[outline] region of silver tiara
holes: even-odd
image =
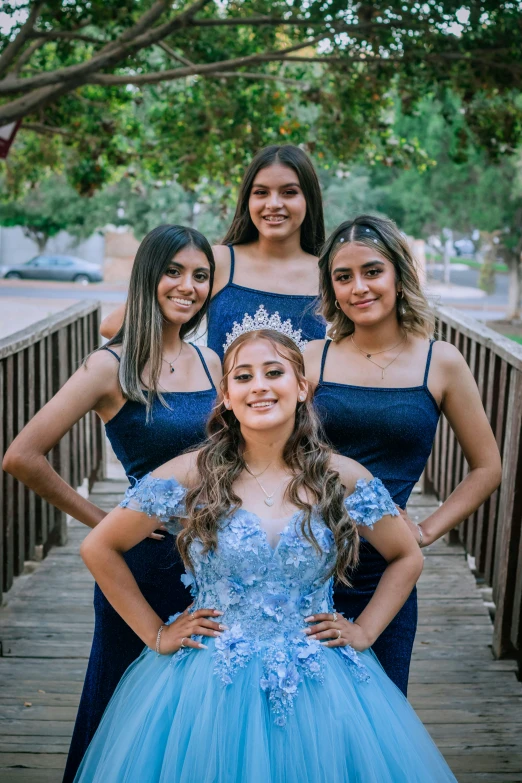
[[[290,338],[302,352],[308,341],[301,337],[302,333],[300,329],[294,330],[290,318],[283,322],[277,310],[270,316],[262,303],[253,317],[246,313],[241,324],[234,322],[231,332],[226,334],[226,339],[223,347],[225,352],[236,339],[241,335],[250,332],[263,329],[271,329],[279,332]]]

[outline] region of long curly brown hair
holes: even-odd
[[[291,362],[298,381],[304,381],[304,364],[302,354],[291,339],[274,330],[262,329],[239,336],[225,352],[222,394],[207,424],[208,440],[198,453],[197,464],[199,483],[188,491],[186,498],[187,524],[178,536],[178,548],[185,563],[191,567],[190,544],[196,539],[201,541],[206,552],[217,549],[217,535],[220,521],[232,515],[241,505],[241,499],[233,490],[234,483],[245,468],[244,451],[245,444],[238,421],[233,412],[225,407],[222,395],[228,391],[228,376],[233,369],[239,348],[249,342],[262,339],[269,341],[280,356]],[[338,473],[330,467],[331,450],[323,441],[319,422],[309,393],[305,401],[297,404],[293,431],[284,448],[283,459],[293,476],[285,491],[286,498],[302,512],[301,528],[303,536],[320,552],[321,548],[314,536],[311,523],[314,508],[333,534],[338,554],[332,573],[341,582],[349,584],[346,574],[347,569],[357,564],[359,540],[356,526],[349,516],[344,504],[345,489]]]

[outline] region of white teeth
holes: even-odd
[[[182,306],[189,306],[192,304],[192,300],[188,300],[179,298],[171,297],[166,297],[170,300]]]
[[[255,408],[261,408],[272,407],[275,403],[275,401],[266,401],[264,402],[259,402],[250,404],[250,407]]]
[[[265,216],[264,219],[268,222],[278,223],[282,222],[286,219],[285,216]]]

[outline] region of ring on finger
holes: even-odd
[[[335,623],[337,622],[338,617],[337,612],[334,611],[332,615],[332,622]]]
[[[337,629],[337,639],[338,641],[341,637],[341,630],[339,629]]]
[[[180,648],[184,648],[186,647],[185,642],[185,640],[189,637],[184,637],[181,639]]]

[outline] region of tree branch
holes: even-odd
[[[143,74],[127,75],[122,76],[97,73],[92,75],[87,79],[87,83],[105,85],[132,84],[136,85],[153,84],[166,80],[171,80],[196,75],[206,75],[221,71],[229,71],[254,63],[284,60],[288,53],[309,47],[334,35],[334,33],[320,35],[279,51],[251,55],[212,63],[196,64],[180,68]]]
[[[30,36],[43,3],[39,1],[33,5],[26,21],[22,26],[14,40],[7,45],[4,51],[0,56],[0,75],[6,72],[9,67]]]
[[[69,131],[56,127],[46,125],[42,123],[24,123],[20,126],[20,130],[29,130],[37,133],[49,135],[54,135],[59,134],[70,138],[73,134]]]
[[[33,30],[30,36],[32,38],[36,37],[44,39],[48,41],[53,41],[61,39],[68,40],[75,40],[98,44],[105,44],[107,41],[91,36],[82,34],[72,31],[43,31]]]
[[[15,65],[14,74],[17,76],[24,65],[29,62],[32,56],[45,42],[45,38],[37,38],[21,55],[18,59]]]
[[[89,75],[103,68],[114,66],[131,53],[157,43],[175,30],[185,27],[191,22],[192,16],[212,0],[197,0],[187,9],[165,24],[155,27],[143,34],[133,38],[135,32],[149,26],[151,18],[160,16],[169,0],[158,0],[154,5],[131,29],[126,31],[117,41],[108,44],[87,62],[67,67],[51,72],[46,72],[34,77],[23,79],[5,79],[0,82],[0,95],[13,94],[19,92],[27,92],[50,85],[57,85],[71,81],[73,88],[85,82]]]
[[[183,56],[176,53],[169,45],[164,42],[161,42],[157,45],[164,51],[173,59],[187,66],[193,67],[195,65],[191,61]]]

